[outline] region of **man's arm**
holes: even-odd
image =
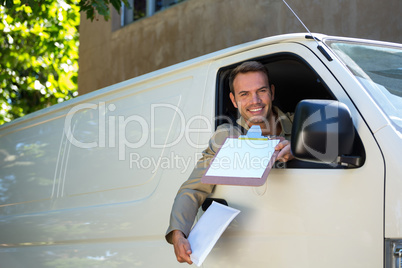
[[[199,208],[207,197],[212,191],[214,187],[213,185],[203,184],[201,182],[201,178],[205,171],[204,167],[208,162],[209,157],[204,156],[197,164],[188,180],[183,183],[176,196],[172,208],[170,218],[170,223],[166,235],[167,242],[173,244],[173,230],[179,230],[184,234],[184,238],[188,236]]]
[[[170,217],[170,224],[166,233],[166,241],[174,245],[174,251],[178,262],[185,262],[192,264],[190,257],[191,251],[191,247],[187,239],[199,208],[209,194],[213,192],[214,185],[202,184],[201,182],[201,178],[214,155],[209,148],[203,152],[203,157],[198,162],[188,180],[183,183],[178,192],[174,201]]]
[[[166,234],[166,240],[173,245],[178,262],[191,262],[189,255],[191,254],[191,249],[188,241],[186,237],[188,236],[199,208],[205,200],[208,195],[214,190],[214,185],[205,184],[201,183],[201,178],[209,165],[215,154],[225,141],[226,137],[241,134],[240,130],[228,124],[224,124],[219,127],[210,140],[208,148],[203,152],[203,156],[198,162],[188,180],[183,183],[178,192],[174,201],[170,218],[170,224]]]

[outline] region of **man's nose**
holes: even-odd
[[[253,95],[252,93],[252,100],[251,100],[253,104],[256,103],[260,103],[261,101],[261,100],[258,94],[254,93]]]

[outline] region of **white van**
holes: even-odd
[[[176,260],[173,249],[164,238],[174,197],[180,186],[187,178],[217,125],[237,117],[229,99],[227,76],[232,67],[246,60],[258,60],[268,67],[271,80],[276,86],[275,104],[286,112],[294,112],[299,101],[293,128],[292,149],[299,158],[284,165],[279,164],[271,171],[265,184],[259,187],[231,186],[217,186],[211,198],[225,199],[229,205],[241,211],[224,233],[204,262],[202,267],[400,267],[402,249],[402,45],[321,35],[291,34],[272,37],[237,46],[191,60],[105,88],[26,116],[0,127],[0,267],[183,267]]]

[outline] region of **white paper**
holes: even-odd
[[[240,212],[239,210],[220,204],[214,201],[196,224],[188,236],[188,240],[190,244],[192,252],[190,256],[193,263],[197,265],[198,267],[202,265],[203,262],[216,243],[219,238],[230,223]]]
[[[279,142],[278,138],[274,140],[264,139],[266,140],[258,139],[244,139],[228,138],[214,159],[205,175],[206,176],[229,177],[258,178],[262,177],[263,174],[270,161],[272,156],[275,151],[275,147]]]

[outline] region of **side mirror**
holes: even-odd
[[[303,100],[297,105],[293,122],[291,144],[291,149],[294,156],[298,159],[306,161],[332,164],[336,165],[340,164],[342,165],[361,166],[363,161],[361,157],[357,156],[350,156],[353,150],[353,145],[355,138],[355,131],[352,118],[349,110],[347,106],[341,102],[329,100]]]

